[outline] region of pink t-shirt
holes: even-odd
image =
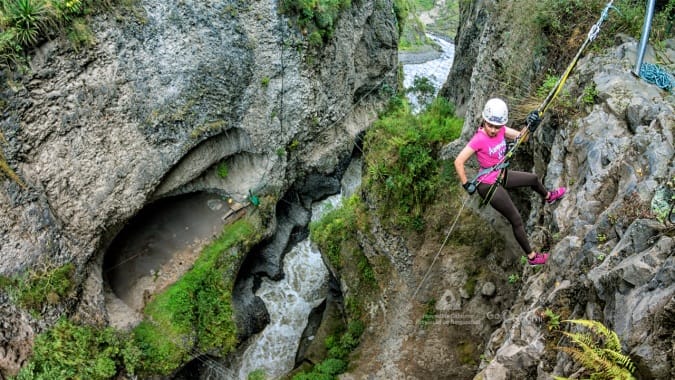
[[[481,169],[488,168],[501,162],[506,152],[505,127],[502,126],[495,137],[489,137],[481,127],[471,139],[467,145],[476,152],[476,157]],[[499,174],[499,170],[495,170],[479,178],[477,182],[491,184],[495,183]]]

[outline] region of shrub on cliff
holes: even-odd
[[[103,380],[112,378],[123,369],[130,375],[134,375],[134,368],[138,363],[140,352],[129,337],[110,328],[100,328],[92,326],[76,324],[63,318],[55,326],[38,336],[35,341],[32,359],[21,370],[15,380],[46,379],[80,379]]]
[[[380,118],[366,134],[364,149],[366,156],[366,172],[364,184],[368,191],[380,200],[380,214],[393,224],[418,229],[423,228],[422,216],[426,207],[435,199],[436,192],[441,184],[440,176],[441,172],[438,160],[438,153],[443,145],[459,137],[464,120],[454,117],[454,106],[440,96],[420,115],[412,115],[404,101],[394,108],[386,115]]]
[[[281,5],[281,9],[284,13],[297,16],[297,20],[298,26],[303,34],[308,36],[311,45],[315,46],[319,46],[332,36],[335,24],[341,11],[351,6],[351,0],[282,0]]]

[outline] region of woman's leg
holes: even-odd
[[[519,187],[530,187],[536,192],[541,195],[545,200],[548,195],[548,191],[535,174],[527,172],[517,171],[508,171],[507,178],[504,188],[509,189]]]
[[[490,202],[491,206],[500,213],[505,216],[512,226],[513,233],[517,241],[527,256],[528,255],[533,252],[529,243],[520,214],[506,191],[503,187],[498,186]],[[491,185],[482,183],[479,184],[477,189],[480,196],[484,198]]]

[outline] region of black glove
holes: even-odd
[[[476,187],[475,183],[468,181],[462,185],[463,187],[467,192],[470,195],[474,194],[476,191]]]
[[[526,119],[527,125],[529,126],[529,130],[533,133],[535,132],[541,121],[540,117],[539,116],[539,111],[535,110],[529,113]]]

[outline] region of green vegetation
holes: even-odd
[[[520,280],[520,276],[517,274],[510,274],[508,278],[508,282],[511,284],[515,284],[519,282]]]
[[[420,230],[425,226],[422,217],[425,209],[435,198],[436,192],[442,185],[441,172],[438,161],[438,154],[441,147],[459,136],[463,121],[454,116],[454,106],[440,96],[423,112],[417,116],[411,114],[406,102],[399,98],[394,98],[388,114],[382,117],[368,131],[365,137],[364,148],[366,155],[366,172],[363,186],[379,201],[378,213],[393,224]]]
[[[23,188],[26,188],[26,185],[24,183],[12,168],[10,167],[0,150],[0,174],[3,174],[18,184]],[[1,138],[1,133],[0,136]]]
[[[427,11],[432,10],[436,2],[436,0],[412,0],[410,1],[414,4],[415,8],[418,12],[421,11]]]
[[[529,262],[527,260],[527,256],[523,255],[521,255],[519,260],[521,265],[525,265]]]
[[[304,372],[293,376],[292,380],[332,380],[337,378],[336,376],[346,371],[348,363],[348,358],[351,352],[357,347],[360,342],[360,338],[365,328],[363,324],[360,320],[354,320],[347,326],[347,331],[335,333],[326,338],[325,344],[328,351],[328,357],[320,363],[314,366],[310,372]]]
[[[415,94],[420,105],[424,108],[428,107],[434,99],[435,95],[435,89],[433,83],[429,78],[423,77],[415,76],[413,80],[413,86],[412,86],[406,90],[409,93]]]
[[[560,78],[557,76],[547,74],[545,79],[539,88],[538,88],[536,93],[538,97],[543,98],[545,98],[555,86]]]
[[[111,379],[121,373],[152,376],[169,374],[199,353],[210,352],[225,355],[237,345],[236,327],[232,318],[231,292],[240,262],[247,251],[259,238],[254,227],[248,219],[241,219],[230,225],[226,226],[220,237],[206,247],[192,269],[163,293],[157,295],[145,308],[145,320],[129,334],[120,333],[111,328],[101,328],[76,324],[64,318],[51,328],[37,336],[33,355],[18,375],[17,380],[66,378],[71,379]],[[14,289],[19,304],[25,307],[33,308],[48,302],[54,303],[71,292],[72,264],[17,280],[2,278],[3,288]]]
[[[134,335],[143,354],[140,370],[150,374],[169,374],[192,357],[196,352],[217,352],[222,355],[229,353],[237,344],[236,327],[232,318],[231,292],[240,261],[246,252],[244,248],[251,244],[255,234],[255,229],[247,220],[243,219],[228,226],[220,237],[205,248],[191,270],[163,293],[156,296],[145,308],[146,319],[134,330]]]
[[[465,364],[472,365],[476,366],[479,362],[476,360],[480,358],[479,349],[474,341],[460,341],[456,347],[456,351],[458,355],[460,363]]]
[[[547,319],[548,323],[548,327],[549,331],[551,330],[555,330],[559,329],[560,325],[560,315],[555,313],[551,309],[547,308],[544,312],[544,317]]]
[[[247,377],[247,380],[266,380],[267,377],[266,376],[264,370],[260,369],[254,371],[249,373]]]
[[[424,314],[420,322],[420,327],[425,328],[436,320],[436,299],[430,299],[425,304],[425,309]]]
[[[400,34],[398,49],[402,51],[418,51],[432,48],[435,46],[434,42],[426,36],[425,26],[417,16],[412,13],[409,19],[405,21],[404,25]]]
[[[316,243],[323,255],[327,257],[330,264],[334,269],[340,272],[343,279],[350,284],[350,295],[345,300],[346,311],[351,319],[358,319],[365,314],[365,306],[377,286],[376,267],[381,271],[386,264],[385,262],[370,262],[358,244],[357,231],[368,231],[368,221],[367,208],[361,199],[355,195],[345,200],[342,206],[329,212],[320,219],[310,224],[310,233],[312,241]]]
[[[288,151],[290,152],[294,151],[298,148],[300,144],[299,140],[295,139],[288,144]]]
[[[651,211],[656,219],[667,226],[675,223],[673,219],[675,207],[675,176],[672,176],[661,188],[657,190],[655,195],[651,202]]]
[[[118,332],[112,328],[98,328],[93,326],[79,325],[63,318],[49,330],[37,336],[33,349],[33,355],[29,363],[22,368],[15,380],[50,379],[85,379],[100,380],[111,379],[124,370],[128,375],[134,375],[134,368],[139,364],[141,353],[129,336]]]
[[[500,64],[493,75],[499,82],[500,92],[511,94],[514,98],[511,103],[515,112],[519,103],[538,104],[544,97],[539,93],[539,101],[527,99],[536,91],[538,84],[550,80],[546,76],[562,74],[577,53],[592,27],[598,21],[607,2],[603,0],[586,1],[582,0],[544,0],[539,2],[523,1],[511,2],[497,10],[498,23],[508,23],[513,27],[503,35],[502,48],[507,54],[500,59]],[[596,40],[588,46],[587,52],[615,45],[617,34],[628,34],[639,40],[646,7],[645,2],[630,0],[616,0],[613,4],[619,11],[611,10],[607,19],[603,24]],[[672,18],[669,14],[675,0],[668,0],[667,4],[655,15],[650,36],[650,45],[659,46],[661,41],[668,36],[673,37]],[[562,105],[570,110],[579,109],[575,99],[581,99],[581,94],[572,94],[573,98],[568,98],[563,94],[555,102],[562,100],[568,103]],[[533,67],[540,67],[539,71],[533,73]],[[518,23],[509,22],[518,19]]]
[[[431,32],[439,36],[443,36],[447,38],[453,38],[456,34],[459,22],[459,3],[456,1],[446,1],[443,6],[436,5],[437,1],[431,0],[402,0],[395,3],[402,3],[394,8],[403,10],[400,15],[397,13],[399,20],[400,36],[399,41],[399,49],[405,51],[415,51],[427,49],[430,47],[436,48],[436,44],[425,35],[427,31]],[[426,25],[419,19],[420,13],[432,10],[436,6],[436,11],[438,15],[432,24]]]
[[[351,7],[351,0],[282,0],[280,9],[283,13],[297,16],[297,23],[303,35],[307,35],[311,46],[318,47],[331,38],[334,30],[334,26],[339,16],[340,12],[347,8]]]
[[[582,103],[586,104],[587,105],[594,105],[598,97],[598,91],[596,87],[595,86],[595,82],[590,85],[585,87],[583,91],[581,99]]]
[[[217,165],[217,173],[219,177],[224,179],[228,177],[229,171],[226,162],[222,162]]]
[[[85,45],[91,45],[94,41],[92,34],[85,19],[101,9],[112,6],[109,1],[101,0],[0,0],[0,65],[15,64],[22,61],[26,52],[41,42],[54,35],[63,32],[69,37],[75,48]]]
[[[467,279],[463,286],[463,288],[469,296],[469,297],[473,296],[476,290],[476,286],[481,275],[481,266],[471,264],[464,267],[464,270],[467,276]]]
[[[33,312],[38,313],[47,305],[54,305],[73,295],[74,287],[72,280],[74,273],[74,265],[71,263],[52,269],[27,273],[16,278],[12,278],[2,277],[1,287],[9,293],[13,301],[20,306]]]
[[[632,373],[635,368],[629,356],[622,354],[621,343],[616,333],[597,321],[591,320],[567,320],[563,322],[574,324],[586,328],[590,332],[562,332],[574,346],[563,346],[558,349],[565,352],[582,365],[591,379],[602,380],[625,380],[634,379]],[[566,379],[561,377],[554,377],[559,380]]]
[[[603,0],[588,1],[580,0],[545,0],[537,3],[536,24],[547,38],[546,47],[555,50],[556,45],[560,48],[569,48],[573,51],[566,54],[575,54],[578,47],[569,46],[570,43],[577,43],[585,39],[590,27],[597,22],[607,2]],[[609,18],[603,24],[594,48],[601,48],[613,45],[616,34],[621,33],[628,34],[639,39],[642,29],[646,8],[646,3],[641,1],[627,0],[619,0],[612,3],[616,10],[610,11]],[[665,7],[655,14],[650,35],[652,41],[660,41],[672,35],[672,10],[675,6],[675,0],[669,0]]]
[[[365,212],[364,206],[358,197],[353,196],[346,200],[342,207],[330,211],[319,220],[311,223],[310,228],[311,239],[320,247],[323,254],[327,256],[332,266],[337,269],[341,269],[348,263],[358,263],[363,280],[370,282],[374,282],[374,276],[372,271],[365,258],[365,264],[362,258],[366,257],[359,251],[353,251],[349,254],[345,255],[344,245],[350,241],[354,241],[357,231],[361,229],[364,225],[363,216]]]
[[[394,0],[394,10],[397,20],[399,28],[399,37],[401,37],[406,26],[407,21],[411,13],[411,7],[410,0]]]

